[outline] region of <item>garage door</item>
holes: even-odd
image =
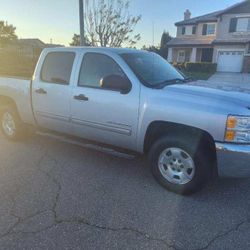
[[[243,51],[219,51],[218,64],[217,71],[220,72],[241,72],[242,70],[243,65],[244,53]]]

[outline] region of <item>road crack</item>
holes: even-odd
[[[48,171],[42,169],[42,163],[44,159],[50,158],[54,163],[53,165],[59,166],[57,160],[49,156],[47,152],[45,152],[42,157],[38,160],[37,164],[38,168],[38,172],[43,173],[56,187],[56,193],[54,201],[51,208],[43,211],[39,211],[29,216],[22,218],[14,214],[13,209],[15,206],[15,200],[13,200],[13,208],[11,209],[12,213],[11,215],[17,219],[17,222],[4,234],[0,235],[0,240],[11,235],[24,234],[38,234],[46,231],[58,225],[65,224],[69,224],[67,223],[74,224],[83,225],[94,228],[100,230],[104,230],[114,232],[130,232],[134,234],[137,234],[148,240],[152,241],[156,241],[164,244],[167,248],[171,248],[177,250],[178,250],[176,246],[170,244],[164,239],[154,237],[142,231],[133,228],[125,227],[118,228],[112,227],[96,224],[94,224],[83,218],[59,219],[57,212],[57,208],[62,188],[60,181]],[[26,222],[26,221],[42,214],[50,211],[53,215],[53,221],[50,225],[40,229],[32,231],[15,230],[19,225]]]
[[[245,219],[247,220],[241,221],[241,222],[237,224],[233,227],[226,231],[227,232],[217,234],[216,236],[207,243],[207,245],[201,248],[197,248],[196,250],[204,250],[208,249],[211,245],[219,239],[220,239],[228,235],[232,232],[234,231],[238,231],[241,226],[247,223],[250,223],[250,218]]]

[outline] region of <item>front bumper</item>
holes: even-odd
[[[219,176],[226,177],[246,178],[250,178],[250,145],[235,144],[227,143],[216,143],[218,169],[218,172]]]

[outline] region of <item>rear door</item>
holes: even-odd
[[[61,51],[57,52],[50,52],[46,55],[44,57],[43,63],[37,71],[40,75],[36,75],[33,85],[32,94],[34,115],[39,126],[61,132],[70,132],[70,101],[72,89],[71,84],[72,79],[71,74],[74,65],[75,57],[75,53],[72,51]]]

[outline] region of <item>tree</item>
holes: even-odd
[[[80,46],[80,35],[76,34],[75,33],[72,39],[72,43],[71,41],[70,46]],[[85,46],[91,46],[90,42],[88,38],[88,37],[85,36]]]
[[[163,58],[167,59],[168,55],[168,48],[167,44],[172,38],[169,33],[169,32],[164,31],[161,38],[160,49],[160,54]]]
[[[121,47],[124,43],[126,46],[133,47],[140,39],[140,34],[133,35],[134,28],[140,20],[142,16],[131,16],[129,13],[129,0],[86,0],[85,11],[84,17],[87,36],[92,46],[113,47]]]
[[[154,52],[160,55],[165,59],[167,59],[168,55],[168,48],[167,44],[172,38],[169,33],[169,32],[164,31],[162,35],[160,45],[156,46],[150,46],[148,47],[144,45],[142,48],[144,50],[151,51],[149,52]]]
[[[172,38],[169,33],[169,32],[164,31],[161,38],[161,42],[160,47],[162,48],[166,46],[167,44]]]
[[[9,42],[13,41],[17,39],[17,37],[15,33],[16,28],[12,25],[8,25],[8,23],[3,21],[0,21],[0,47],[2,47],[9,43]]]
[[[155,46],[151,46],[147,47],[145,44],[142,48],[142,50],[146,50],[147,51],[156,53],[160,55],[160,48]]]

